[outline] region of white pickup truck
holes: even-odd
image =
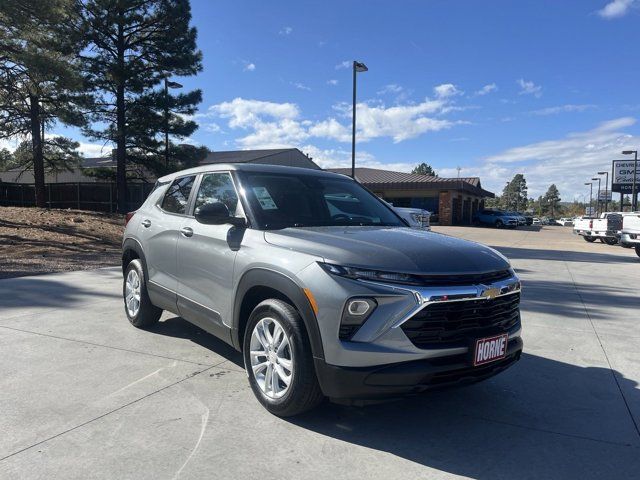
[[[604,243],[611,245],[617,244],[620,238],[622,227],[622,214],[615,212],[603,212],[599,218],[594,218],[584,217],[575,220],[573,232],[583,237],[586,242],[593,242],[599,238]]]
[[[640,257],[640,212],[633,212],[635,213],[625,214],[623,218],[623,223],[620,242],[623,247],[635,247],[636,254]]]

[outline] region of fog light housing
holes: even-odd
[[[346,303],[342,315],[339,336],[340,340],[350,340],[362,325],[373,312],[378,304],[373,298],[358,297],[349,299]]]

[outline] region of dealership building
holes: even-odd
[[[483,189],[478,177],[447,178],[369,168],[355,168],[355,176],[358,181],[380,197],[398,207],[421,208],[432,212],[432,221],[441,225],[467,225],[471,223],[474,213],[483,208],[485,198],[495,197],[493,193]],[[330,171],[347,175],[351,175],[351,168],[330,169]]]

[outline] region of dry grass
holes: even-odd
[[[4,278],[53,272],[90,269],[120,264],[121,244],[124,222],[122,215],[74,210],[63,210],[11,207],[0,207],[0,278]]]

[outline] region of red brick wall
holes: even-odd
[[[441,191],[439,194],[439,225],[451,225],[452,221],[452,210],[451,191]]]

